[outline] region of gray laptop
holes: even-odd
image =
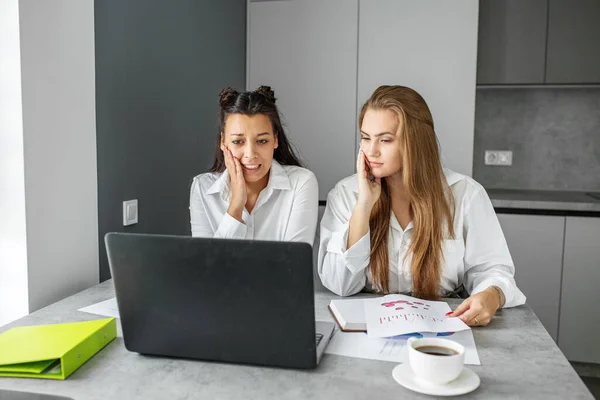
[[[143,354],[294,368],[315,368],[320,360],[334,330],[334,323],[315,321],[312,257],[312,247],[307,243],[216,239],[143,234],[107,233],[105,241],[123,332],[125,346],[130,351]]]

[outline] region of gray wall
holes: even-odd
[[[515,88],[511,89],[479,89],[476,96],[474,156],[474,178],[488,188],[600,191],[600,88]],[[513,150],[513,165],[509,167],[484,166],[484,150]]]
[[[189,188],[192,177],[207,170],[211,166],[217,131],[218,94],[221,88],[228,86],[245,89],[246,25],[246,0],[179,0],[175,1],[151,0],[103,0],[95,2],[96,75],[97,99],[98,209],[100,252],[100,281],[110,278],[103,239],[104,233],[112,231],[176,234],[189,234]],[[139,200],[139,223],[129,227],[122,227],[122,201],[135,198]]]

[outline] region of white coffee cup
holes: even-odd
[[[451,340],[436,337],[428,338],[419,338],[411,337],[407,342],[409,363],[415,375],[423,381],[433,384],[445,384],[450,382],[457,378],[463,370],[464,362],[465,348],[460,344]],[[439,353],[447,353],[451,355],[436,355],[424,350],[438,350]]]

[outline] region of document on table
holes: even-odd
[[[120,318],[119,312],[116,300],[116,298],[111,298],[111,299],[101,302],[79,309],[79,311],[116,318]]]
[[[343,332],[337,329],[325,350],[325,353],[351,357],[386,361],[403,363],[408,361],[408,356],[406,343],[409,337],[413,336],[420,337],[441,337],[458,342],[465,347],[465,364],[474,365],[481,365],[474,339],[471,329],[452,333],[435,333],[431,332],[415,333],[387,338],[369,338],[365,332]]]
[[[433,332],[437,333],[450,332],[456,332],[470,329],[463,321],[455,317],[447,317],[446,313],[451,310],[448,304],[442,301],[427,301],[404,295],[395,294],[382,297],[364,300],[364,306],[366,319],[367,331],[369,338],[384,338],[416,332]]]

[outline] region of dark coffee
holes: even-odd
[[[418,351],[428,354],[440,356],[447,356],[456,355],[459,353],[458,352],[450,348],[440,346],[424,345],[426,346],[422,346],[415,348]]]

